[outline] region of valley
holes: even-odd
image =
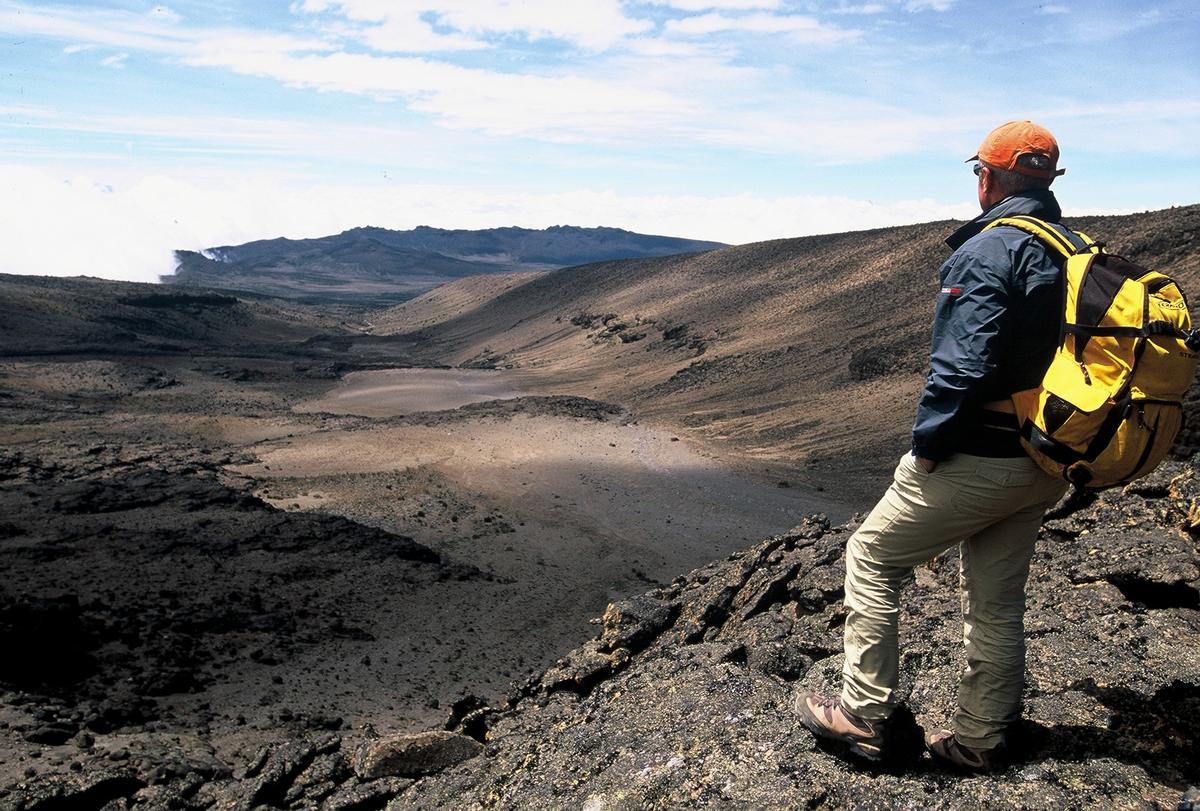
[[[820,753],[790,743],[786,696],[794,680],[832,678],[837,660],[841,544],[905,450],[914,399],[921,386],[932,283],[948,222],[538,271],[468,277],[388,307],[94,280],[0,275],[0,646],[0,799],[21,808],[98,807],[138,796],[145,807],[327,807],[443,806],[464,795],[477,805],[539,803],[620,807],[622,791],[649,804],[770,799],[757,787],[775,785],[792,806],[809,778],[835,803],[859,803],[873,788]],[[1062,505],[1048,525],[1035,579],[1034,705],[1041,743],[1030,744],[1050,799],[1064,780],[1082,780],[1118,806],[1184,789],[1196,743],[1189,726],[1171,726],[1171,702],[1194,716],[1196,677],[1185,651],[1195,633],[1194,473],[1187,461],[1200,438],[1193,418],[1161,480],[1093,501]],[[414,782],[352,778],[349,753],[381,734],[446,729],[486,743],[489,758]],[[1080,222],[1132,258],[1200,287],[1200,206]],[[903,663],[917,713],[937,715],[950,701],[920,675],[958,667],[929,643],[958,633],[953,565],[918,573],[911,655]],[[1147,771],[1125,758],[1108,773],[1090,762],[1151,749],[1155,734],[1167,736],[1161,767]],[[898,803],[946,786],[920,774],[887,784]],[[1145,657],[1144,696],[1131,669],[1096,649]],[[1091,685],[1057,650],[1095,663]],[[1014,774],[991,785],[1014,792],[1033,780]],[[1086,766],[1053,760],[1053,748],[1075,751]],[[749,760],[772,772],[744,787]],[[1078,594],[1078,608],[1060,608],[1059,594]],[[589,768],[597,783],[565,776]],[[1078,741],[1054,725],[1079,726]]]

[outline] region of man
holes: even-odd
[[[940,287],[933,324],[930,368],[913,427],[912,450],[897,466],[893,483],[846,546],[844,663],[841,697],[798,693],[795,706],[802,723],[816,735],[844,743],[853,754],[875,761],[884,756],[886,723],[897,701],[899,595],[913,568],[958,543],[961,557],[960,583],[967,667],[960,681],[953,730],[939,730],[925,739],[933,759],[941,765],[968,771],[990,771],[1002,765],[1006,729],[1019,717],[1024,674],[1024,590],[1037,533],[1045,510],[1064,494],[1066,483],[1043,472],[1021,449],[1009,395],[1038,385],[1058,344],[1062,269],[1036,238],[1013,227],[983,228],[1005,216],[1030,215],[1057,224],[1062,213],[1049,186],[1058,174],[1059,146],[1049,131],[1028,121],[1014,121],[992,130],[973,158],[982,215],[956,231],[946,242],[955,251],[939,271]],[[1080,248],[1081,240],[1060,225],[1053,226]]]

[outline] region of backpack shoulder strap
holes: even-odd
[[[1100,253],[1103,246],[1081,232],[1073,232],[1083,240],[1086,247],[1079,249],[1048,223],[1038,218],[1027,215],[1016,215],[1000,218],[985,226],[984,231],[1001,226],[1014,227],[1036,237],[1052,250],[1066,258],[1083,253]]]

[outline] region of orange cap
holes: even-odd
[[[1058,169],[1059,149],[1056,139],[1047,129],[1029,121],[1009,121],[994,129],[985,137],[976,155],[966,161],[976,161],[1029,176],[1042,177],[1052,177],[1064,174],[1066,169]]]

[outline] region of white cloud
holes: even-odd
[[[436,12],[442,22],[460,30],[483,33],[522,34],[531,39],[559,38],[596,50],[611,47],[627,36],[650,30],[654,25],[648,21],[632,19],[624,15],[619,0],[439,0]]]
[[[837,6],[829,9],[830,12],[835,14],[868,15],[880,14],[889,10],[889,6],[882,3],[864,3],[855,5],[854,4]]]
[[[1108,155],[1120,161],[1130,155],[1169,155],[1176,159],[1200,157],[1200,100],[1193,98],[1160,99],[1087,105],[1075,102],[1044,111],[1033,111],[1032,118],[1043,123],[1055,134],[1063,148],[1067,167],[1071,152],[1077,150]]]
[[[995,121],[945,110],[978,110],[980,105],[945,97],[937,105],[873,98],[869,87],[861,94],[823,93],[799,87],[799,69],[742,58],[733,37],[705,36],[729,31],[788,37],[811,43],[843,43],[860,35],[800,14],[708,12],[666,22],[670,36],[623,33],[630,22],[614,0],[594,3],[595,12],[614,25],[600,39],[625,36],[620,46],[602,57],[580,58],[576,51],[531,63],[479,61],[487,65],[504,64],[505,70],[457,65],[451,59],[347,52],[346,33],[382,35],[396,21],[417,19],[425,29],[399,33],[472,47],[494,36],[538,36],[527,9],[542,9],[541,0],[511,18],[502,12],[516,8],[507,0],[306,0],[302,8],[336,18],[305,17],[303,34],[194,27],[140,13],[26,6],[0,0],[0,30],[66,39],[70,53],[92,46],[108,48],[110,66],[124,65],[125,54],[165,56],[167,61],[266,78],[291,86],[398,101],[436,125],[458,131],[566,143],[584,142],[678,149],[697,145],[800,155],[806,163],[858,163],[904,154],[929,153],[976,141]],[[357,158],[365,139],[372,151],[385,140],[370,128],[357,138],[351,125],[252,122],[222,117],[159,119],[111,114],[103,118],[76,113],[68,117],[37,116],[33,126],[82,131],[119,131],[180,140],[175,149],[207,139],[207,148]],[[1138,112],[1139,144],[1166,142],[1186,154],[1195,154],[1200,115],[1191,101],[1156,98]],[[1131,127],[1117,112],[1090,112],[1085,142],[1097,143]],[[582,24],[566,13],[550,14],[540,26],[568,38]],[[26,155],[37,147],[19,131],[14,137]],[[343,148],[318,133],[339,133]],[[1051,113],[1061,121],[1075,115],[1057,108]],[[437,10],[411,17],[436,1]],[[398,40],[388,48],[418,47]]]
[[[292,86],[405,100],[412,109],[429,114],[446,127],[479,130],[493,135],[528,136],[554,141],[613,138],[643,127],[659,127],[700,113],[697,103],[663,89],[646,86],[643,76],[623,82],[559,72],[548,75],[502,72],[416,57],[397,57],[345,52],[331,39],[219,29],[183,29],[151,21],[140,15],[58,9],[52,12],[0,5],[0,30],[18,31],[169,55],[189,65],[228,69],[241,74],[272,78]],[[472,2],[445,2],[439,12],[464,28],[526,32],[530,36],[553,33],[598,43],[618,34],[642,31],[650,23],[626,21],[614,3],[577,0],[577,14],[551,13],[546,3]],[[397,19],[395,4],[354,0],[336,3],[309,0],[305,9],[353,7],[358,20]]]
[[[451,228],[480,228],[513,225],[536,228],[559,224],[623,227],[640,232],[702,238],[738,243],[772,238],[841,231],[971,215],[969,206],[917,199],[884,204],[833,196],[770,196],[746,194],[722,196],[624,195],[608,190],[580,190],[537,194],[521,189],[482,190],[456,186],[421,186],[312,184],[265,172],[202,180],[166,175],[148,175],[121,182],[97,176],[64,178],[42,171],[0,164],[0,245],[0,272],[53,275],[88,275],[148,282],[173,269],[173,249],[196,249],[279,236],[295,238],[320,236],[367,224],[399,229],[425,224]]]
[[[328,40],[309,36],[297,37],[286,34],[265,34],[255,31],[231,29],[185,29],[172,24],[169,20],[125,12],[57,7],[37,7],[0,3],[0,31],[32,35],[77,42],[87,47],[102,46],[176,56],[188,54],[203,42],[224,40],[239,43],[240,47],[288,53],[325,52],[336,50],[338,46]]]
[[[483,49],[489,46],[481,40],[455,33],[440,33],[416,14],[405,17],[401,16],[392,17],[380,25],[367,27],[361,30],[358,35],[371,49],[388,53],[424,53]]]
[[[406,44],[418,37],[445,37],[447,42],[462,43],[490,36],[520,36],[529,40],[559,39],[596,51],[611,48],[628,36],[645,32],[653,28],[652,22],[626,17],[618,0],[306,0],[299,7],[306,12],[336,12],[351,20],[381,24],[363,29],[364,39],[373,46],[389,50],[414,50],[408,47],[393,48],[396,41]],[[443,34],[428,24],[430,19],[449,31]],[[424,27],[421,35],[412,33]]]
[[[660,58],[685,57],[694,57],[701,56],[714,50],[695,42],[686,42],[658,37],[640,37],[627,40],[624,45],[624,50],[635,55]]]
[[[727,102],[718,114],[695,100],[696,108],[660,101],[672,98],[668,91],[642,86],[636,105],[621,80],[596,84],[584,79],[566,80],[556,89],[517,83],[499,89],[464,72],[444,92],[417,97],[413,104],[461,131],[432,136],[429,128],[332,122],[313,127],[298,119],[120,113],[72,113],[29,105],[0,107],[0,118],[22,135],[50,131],[98,134],[132,140],[141,155],[166,152],[274,157],[290,162],[315,160],[326,166],[346,161],[426,171],[487,162],[485,136],[477,131],[514,133],[567,142],[609,139],[677,149],[681,143],[802,156],[800,162],[811,165],[864,164],[900,155],[967,154],[999,119],[1031,117],[1051,127],[1064,145],[1064,156],[1083,151],[1094,155],[1157,154],[1196,156],[1200,147],[1200,100],[1167,98],[1099,106],[1078,104],[1050,109],[992,109],[986,114],[927,114],[877,102],[809,92],[789,93],[787,109],[773,108],[751,93],[742,98],[721,88],[753,85],[754,72],[700,59],[663,61],[653,77],[667,89],[689,81],[711,88]],[[69,157],[35,137],[3,145],[8,154],[29,163]],[[620,66],[622,75],[650,73],[656,61],[631,58]],[[330,82],[338,79],[336,72],[316,70]],[[562,98],[541,110],[539,100]]]
[[[665,25],[666,31],[693,36],[702,36],[725,31],[738,31],[763,34],[786,34],[797,40],[810,44],[836,44],[858,39],[860,32],[825,25],[813,18],[801,15],[782,15],[759,13],[737,16],[732,16],[716,13],[710,13],[669,21]]]
[[[764,9],[768,10],[779,8],[781,4],[780,0],[650,0],[650,4],[666,6],[679,10],[694,12],[714,10],[742,11]]]
[[[75,44],[73,45],[65,46],[63,49],[63,53],[69,55],[90,50],[95,46],[80,44]]]
[[[347,53],[295,56],[277,52],[239,49],[225,42],[211,44],[212,49],[186,59],[189,64],[227,68],[248,75],[268,76],[295,86],[407,99],[410,108],[431,114],[447,127],[477,129],[495,135],[532,136],[554,141],[614,138],[635,129],[665,125],[697,111],[693,103],[652,87],[569,75],[551,76],[504,73],[463,67],[416,57],[384,57]]]
[[[1070,13],[1070,8],[1064,5],[1050,4],[1038,5],[1038,12],[1047,15],[1060,15]]]
[[[954,6],[956,0],[909,0],[905,4],[905,10],[912,12],[917,12],[929,10],[939,12],[943,12],[947,11]]]
[[[571,37],[596,44],[641,31],[652,23],[626,19],[615,0],[574,0],[567,13],[556,1],[553,14],[545,0],[517,4],[514,0],[440,0],[436,13],[439,27],[397,28],[434,0],[308,0],[300,7],[309,12],[336,12],[341,17],[315,37],[221,29],[188,28],[134,14],[60,9],[50,12],[0,4],[0,26],[118,48],[165,55],[186,64],[274,79],[290,86],[400,100],[442,126],[500,136],[530,137],[553,142],[736,143],[738,126],[724,115],[730,98],[746,99],[757,94],[756,104],[778,110],[777,92],[762,85],[763,72],[735,65],[726,46],[701,41],[631,36],[620,51],[602,60],[568,61],[558,68],[541,67],[538,72],[507,72],[417,56],[391,56],[343,51],[342,30],[349,26],[359,36],[396,37],[387,48],[433,47],[447,38],[515,34]],[[806,16],[757,13],[735,17],[712,13],[682,21],[685,28],[780,33],[808,42],[843,41],[854,33],[825,27]],[[755,148],[790,149],[787,143],[768,144],[755,127],[742,142]],[[452,44],[465,47],[475,40],[455,39]]]
[[[69,114],[57,110],[26,105],[22,106],[0,106],[0,115],[21,118],[21,127],[34,131],[55,131],[122,136],[204,145],[196,149],[222,150],[230,152],[262,152],[333,156],[345,150],[360,154],[365,149],[381,153],[394,151],[398,148],[416,148],[420,142],[390,128],[331,123],[318,127],[306,126],[304,122],[288,119],[251,118],[228,116],[144,115],[135,113]]]
[[[99,64],[104,67],[119,69],[123,69],[126,67],[125,62],[128,59],[129,53],[121,53],[112,55],[100,60]]]

